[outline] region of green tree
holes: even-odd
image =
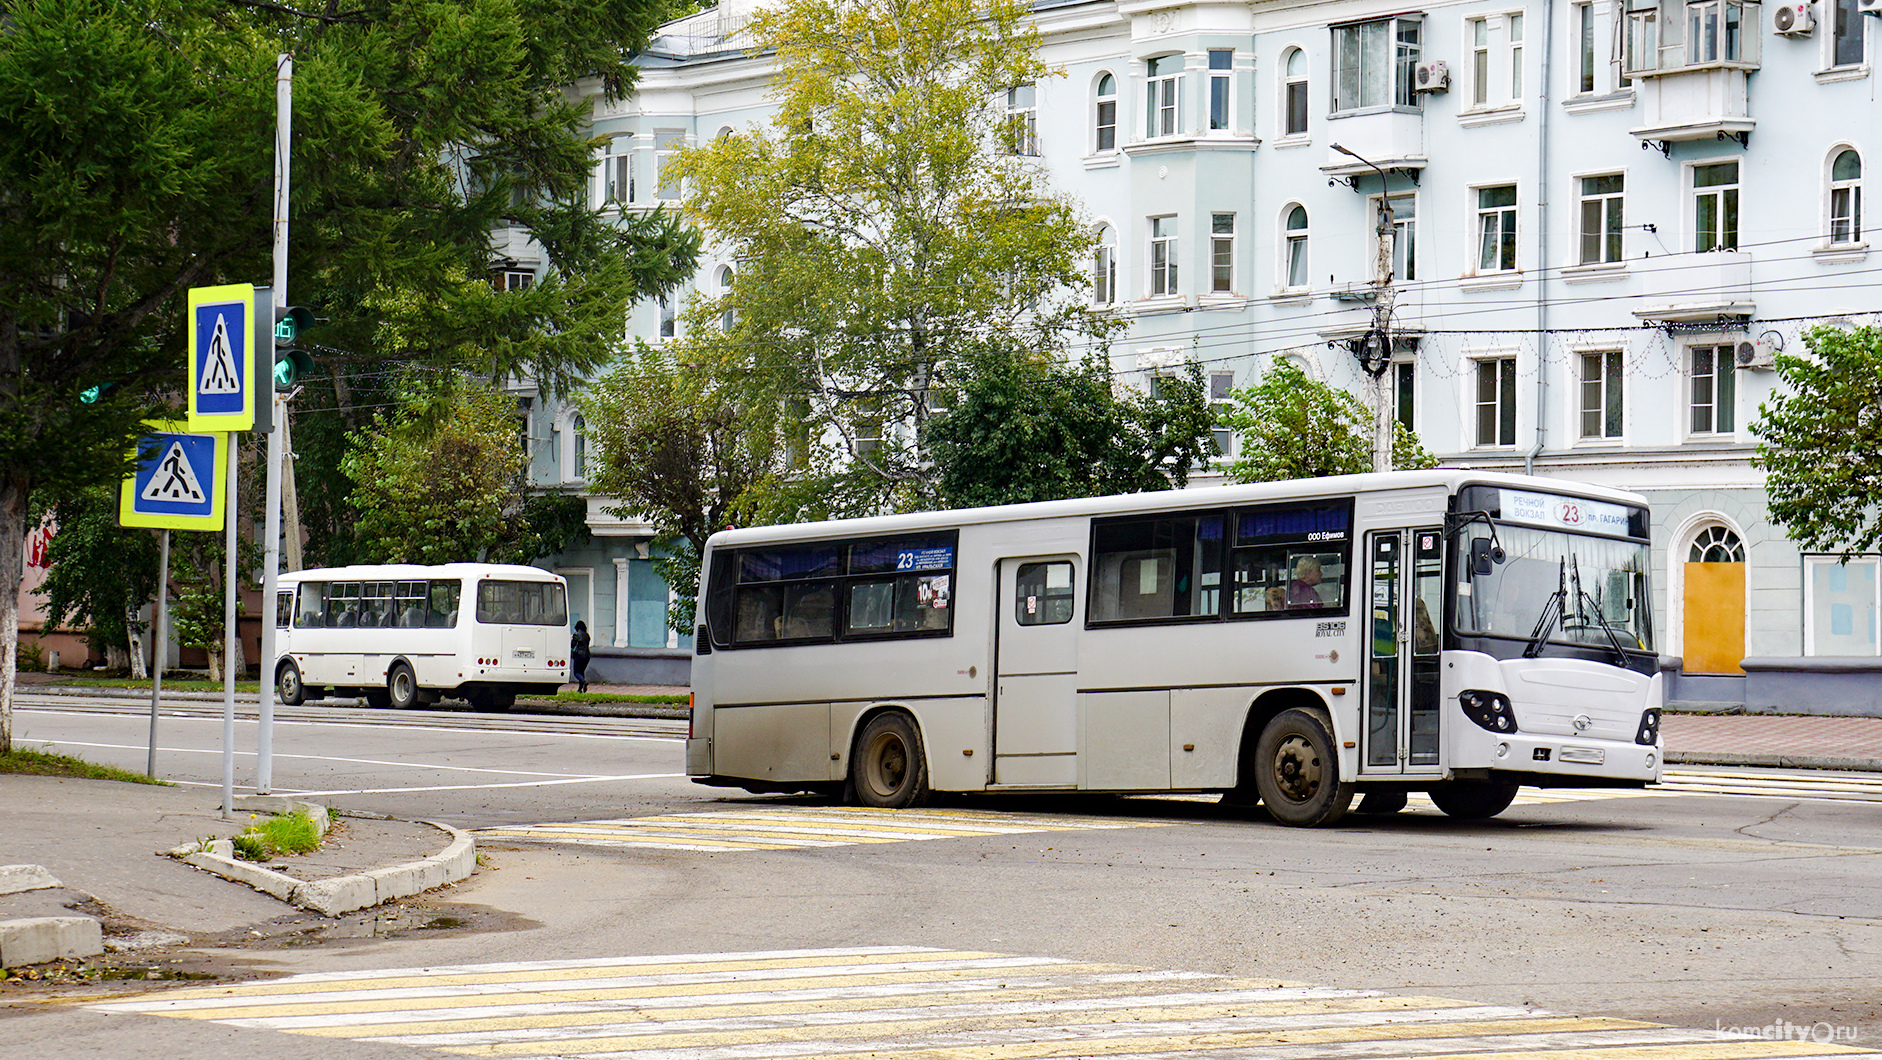
[[[119,497],[115,486],[89,488],[45,503],[58,528],[47,546],[48,573],[39,593],[45,597],[48,629],[71,623],[88,627],[90,644],[108,657],[126,653],[133,678],[147,675],[137,637],[149,628],[137,615],[154,597],[158,573],[158,548],[151,531],[120,529],[117,524]]]
[[[1024,356],[988,353],[959,367],[958,397],[950,409],[928,423],[928,439],[940,501],[948,507],[966,507],[1177,488],[1186,484],[1190,470],[1216,454],[1210,431],[1214,422],[1198,365],[1191,363],[1181,375],[1158,376],[1155,393],[1119,392],[1106,359],[1095,355],[1078,364]]]
[[[1006,117],[1005,93],[1055,73],[1040,60],[1028,5],[1018,0],[783,0],[752,20],[755,43],[775,54],[772,125],[731,133],[679,155],[672,171],[688,183],[687,209],[740,264],[727,293],[705,306],[724,330],[719,339],[751,391],[783,406],[801,402],[809,438],[837,444],[808,446],[812,464],[769,496],[774,514],[813,516],[930,507],[936,498],[921,445],[938,375],[948,365],[989,350],[1028,350],[1044,356],[1099,343],[1113,325],[1089,308],[1082,267],[1092,239],[1074,202],[1048,187],[1042,167],[1024,155],[1029,132]]]
[[[1372,413],[1353,395],[1308,377],[1296,364],[1278,358],[1254,387],[1232,391],[1233,405],[1220,420],[1239,437],[1239,455],[1228,471],[1234,482],[1258,482],[1371,472]],[[1423,448],[1415,434],[1394,419],[1393,466],[1401,470],[1437,467],[1437,459]]]
[[[764,395],[741,385],[743,376],[708,344],[684,340],[666,347],[641,346],[580,399],[593,451],[587,479],[593,491],[621,500],[611,511],[623,517],[646,519],[654,525],[663,556],[656,566],[676,595],[668,612],[672,629],[692,631],[698,580],[698,547],[712,532],[732,524],[763,521],[755,511],[758,489],[789,470],[780,406]]]
[[[434,374],[413,372],[406,377],[397,409],[378,416],[370,429],[357,432],[341,469],[356,483],[348,501],[356,513],[356,551],[367,562],[431,564],[482,560],[518,536],[525,499],[525,457],[513,398],[494,388]]]
[[[1770,514],[1794,541],[1811,550],[1849,555],[1882,550],[1882,402],[1882,329],[1872,326],[1847,329],[1820,325],[1803,333],[1808,356],[1779,353],[1775,365],[1782,385],[1761,408],[1751,430],[1759,439],[1753,464],[1764,471]]]

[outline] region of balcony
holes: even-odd
[[[1329,140],[1340,144],[1381,169],[1417,171],[1427,166],[1424,136],[1424,116],[1422,110],[1406,107],[1386,107],[1329,115],[1327,127]],[[1329,150],[1328,161],[1319,169],[1330,176],[1348,178],[1374,172],[1372,166],[1351,156]]]
[[[1631,133],[1642,140],[1666,142],[1730,137],[1743,141],[1756,124],[1749,114],[1748,76],[1760,66],[1762,37],[1759,0],[1627,0],[1624,74],[1640,82],[1639,93],[1646,122]]]
[[[1748,318],[1756,313],[1751,291],[1753,257],[1749,252],[1720,250],[1701,253],[1675,254],[1629,260],[1629,272],[1638,278],[1641,306],[1632,311],[1643,322],[1666,324],[1695,324]]]

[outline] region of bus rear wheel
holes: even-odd
[[[1320,710],[1295,708],[1283,711],[1270,721],[1260,736],[1255,757],[1255,780],[1262,802],[1277,821],[1290,826],[1309,827],[1333,824],[1345,814],[1354,796],[1353,785],[1340,781],[1339,766],[1329,718]]]
[[[279,702],[288,706],[298,706],[305,702],[306,690],[296,663],[290,659],[284,662],[280,667],[277,674],[278,698]]]
[[[1448,816],[1468,820],[1479,820],[1495,817],[1511,804],[1519,788],[1518,783],[1498,780],[1453,781],[1433,787],[1429,792],[1430,797],[1440,810]]]
[[[388,675],[387,688],[390,705],[396,709],[409,709],[422,703],[421,694],[416,682],[415,676],[409,664],[402,662],[394,664]]]
[[[864,729],[852,758],[850,785],[856,801],[865,806],[884,808],[903,808],[924,804],[929,796],[928,775],[919,737],[912,719],[904,714],[892,712],[875,716]]]

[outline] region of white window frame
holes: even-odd
[[[1393,209],[1391,257],[1394,283],[1418,280],[1417,231],[1418,200],[1416,192],[1402,192],[1388,194],[1387,202]],[[1367,218],[1369,270],[1376,273],[1378,256],[1376,242],[1378,238],[1376,220],[1380,206],[1380,195],[1372,194],[1367,197]],[[1403,216],[1399,214],[1397,208],[1400,204],[1409,204],[1410,214]]]
[[[1232,294],[1236,289],[1236,238],[1235,233],[1236,215],[1231,212],[1211,212],[1210,217],[1210,294]]]
[[[1519,272],[1521,265],[1520,222],[1520,189],[1516,182],[1471,186],[1471,195],[1476,221],[1474,226],[1475,242],[1471,275],[1491,275]],[[1507,204],[1484,205],[1485,194],[1508,190],[1513,201]],[[1495,260],[1489,263],[1484,260],[1489,241],[1494,238],[1496,243]]]
[[[1626,416],[1626,390],[1625,351],[1617,348],[1576,350],[1578,403],[1577,438],[1583,442],[1612,444],[1625,438]],[[1590,415],[1594,417],[1594,430],[1589,430]]]
[[[1744,212],[1742,199],[1743,173],[1742,159],[1735,157],[1695,160],[1686,165],[1684,177],[1687,191],[1687,216],[1691,229],[1691,241],[1688,245],[1697,253],[1737,249]],[[1700,208],[1702,200],[1717,195],[1715,234],[1721,237],[1709,246],[1701,246]],[[1701,188],[1697,183],[1700,169],[1727,164],[1734,166],[1734,180],[1730,183]],[[1729,231],[1727,225],[1728,212],[1731,219]]]
[[[1182,93],[1185,58],[1181,52],[1146,59],[1144,139],[1151,140],[1183,135]]]
[[[1120,108],[1120,97],[1118,91],[1118,78],[1111,72],[1106,70],[1099,72],[1093,83],[1092,150],[1093,154],[1107,154],[1117,152]],[[1105,134],[1108,130],[1110,142],[1107,146],[1104,142]],[[1104,87],[1107,80],[1111,83],[1108,94]]]
[[[1686,436],[1696,438],[1733,438],[1741,425],[1737,410],[1739,391],[1736,366],[1736,345],[1732,337],[1719,335],[1693,339],[1681,346],[1682,374],[1684,378],[1684,412],[1682,423]],[[1702,349],[1710,351],[1712,366],[1705,380],[1706,401],[1700,404],[1701,378],[1697,373],[1698,352]],[[1708,425],[1702,428],[1697,425],[1696,418],[1702,407],[1706,412]],[[1725,410],[1730,422],[1726,429],[1720,430],[1720,408]]]
[[[1391,415],[1393,419],[1415,433],[1419,404],[1417,397],[1419,374],[1416,370],[1416,351],[1409,353],[1395,352],[1390,363],[1391,381]],[[1409,416],[1405,414],[1406,405],[1410,405]]]
[[[1311,290],[1311,213],[1299,202],[1289,202],[1282,207],[1280,220],[1277,226],[1282,233],[1277,290],[1284,293],[1298,293]],[[1300,210],[1306,224],[1298,229],[1290,227],[1293,213]],[[1294,275],[1297,262],[1299,266],[1299,276]],[[1293,282],[1298,278],[1300,283]]]
[[[1111,306],[1118,300],[1117,268],[1118,264],[1116,228],[1108,223],[1099,224],[1094,243],[1092,259],[1093,304],[1099,306]]]
[[[1823,229],[1826,246],[1845,249],[1866,246],[1867,242],[1863,232],[1862,207],[1863,180],[1862,173],[1863,158],[1861,152],[1849,143],[1838,143],[1829,151],[1825,161],[1825,223]],[[1845,153],[1855,153],[1858,170],[1855,177],[1838,180],[1835,174],[1835,166]],[[1844,208],[1839,212],[1839,197]],[[1844,238],[1838,238],[1840,226]]]
[[[1617,265],[1625,260],[1625,216],[1626,172],[1620,171],[1573,174],[1577,196],[1575,262],[1581,266]],[[1589,191],[1585,182],[1609,177],[1620,178],[1621,186],[1619,191]],[[1589,227],[1588,206],[1596,205],[1599,225],[1591,231]],[[1590,235],[1596,238],[1596,254],[1592,257],[1586,252]]]
[[[1148,218],[1146,252],[1148,286],[1147,295],[1152,298],[1180,296],[1180,271],[1178,255],[1177,215],[1162,215]]]
[[[636,202],[636,157],[633,146],[634,136],[630,133],[617,134],[599,157],[596,179],[594,207],[599,210],[619,210]]]
[[[1512,450],[1521,434],[1520,412],[1521,406],[1520,365],[1517,352],[1509,349],[1469,351],[1466,359],[1468,395],[1464,405],[1466,420],[1465,437],[1470,440],[1470,448],[1481,450]],[[1486,405],[1493,410],[1495,437],[1489,441],[1484,440],[1482,429],[1482,412]],[[1487,403],[1482,396],[1484,372],[1493,364],[1495,391]],[[1507,414],[1510,434],[1507,441],[1503,440],[1503,425]],[[1506,386],[1503,364],[1508,366]]]
[[[1008,120],[1006,150],[1008,154],[1031,157],[1039,155],[1038,136],[1038,89],[1036,83],[1010,87],[1006,94],[1006,111]]]
[[[724,264],[714,271],[718,298],[723,299],[728,298],[732,290],[735,273],[734,267],[729,264]],[[720,327],[722,332],[729,333],[734,330],[737,320],[736,310],[728,308],[722,310],[720,316]]]
[[[1817,14],[1822,23],[1823,42],[1821,58],[1822,72],[1837,71],[1866,72],[1869,53],[1868,37],[1882,33],[1882,27],[1871,33],[1869,25],[1861,14],[1856,0],[1821,0],[1817,5]],[[1840,63],[1837,58],[1837,46],[1841,40],[1853,36],[1855,57]],[[1838,27],[1847,29],[1853,27],[1854,34],[1838,34]]]
[[[1820,571],[1844,570],[1844,576],[1857,569],[1868,569],[1870,582],[1876,591],[1876,597],[1870,602],[1872,627],[1882,624],[1882,555],[1862,554],[1851,557],[1846,564],[1839,555],[1806,555],[1802,557],[1803,569],[1802,589],[1803,597],[1803,647],[1805,656],[1819,656],[1817,640],[1819,632],[1816,601],[1817,576]],[[1852,657],[1871,657],[1882,652],[1882,629],[1872,636],[1870,655]],[[1848,652],[1840,651],[1836,655],[1848,655]]]
[[[673,157],[685,147],[686,135],[684,129],[656,129],[655,133],[653,194],[658,201],[671,203],[678,202],[683,196],[683,188],[678,180],[668,181],[667,168]]]
[[[656,304],[658,312],[658,325],[657,336],[662,340],[676,338],[679,332],[678,321],[677,292],[656,296]]]
[[[1236,53],[1234,49],[1212,48],[1206,50],[1208,95],[1206,129],[1213,134],[1228,134],[1233,130],[1236,114],[1234,85]]]
[[[1278,95],[1281,110],[1278,125],[1283,131],[1283,140],[1290,143],[1305,140],[1311,133],[1311,83],[1310,70],[1311,60],[1306,49],[1296,45],[1290,45],[1283,49],[1279,64],[1281,83]],[[1299,100],[1299,129],[1294,128],[1294,101]]]
[[[1423,18],[1415,14],[1332,25],[1331,117],[1388,109],[1421,110],[1421,96],[1414,91],[1415,68],[1421,60],[1425,46]],[[1384,98],[1368,99],[1366,74],[1380,63],[1386,63]],[[1352,57],[1359,61],[1359,70],[1346,85],[1347,63]],[[1382,37],[1368,42],[1366,26],[1384,26]],[[1374,48],[1384,50],[1384,55],[1368,55],[1368,43]],[[1408,28],[1417,39],[1408,42],[1401,39]],[[1350,48],[1342,44],[1350,36],[1353,43]]]
[[[1464,112],[1506,109],[1522,106],[1524,79],[1523,75],[1525,18],[1522,10],[1474,15],[1465,19],[1463,44],[1470,56],[1463,72],[1468,103]]]
[[[1233,460],[1235,436],[1233,429],[1220,425],[1221,417],[1233,409],[1233,399],[1231,393],[1234,383],[1234,372],[1229,370],[1212,370],[1207,374],[1208,398],[1213,416],[1211,434],[1218,450],[1217,459],[1224,464]]]

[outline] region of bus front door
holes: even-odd
[[[999,562],[999,578],[994,715],[994,785],[1077,786],[1076,684],[1078,642],[1076,556],[1004,558]]]
[[[1437,527],[1373,532],[1368,535],[1367,595],[1368,641],[1363,772],[1370,774],[1436,773],[1440,768],[1439,636],[1437,623],[1442,619],[1442,533]]]

